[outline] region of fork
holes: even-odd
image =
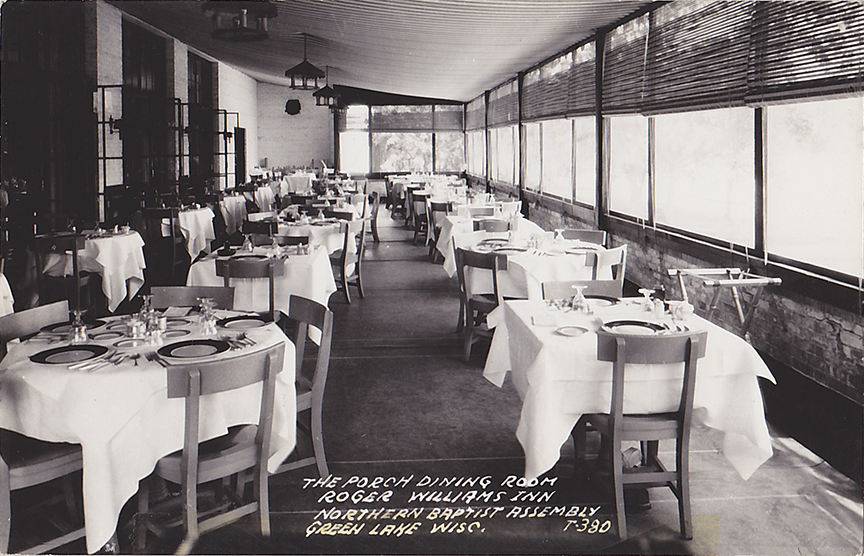
[[[156,352],[146,353],[145,357],[148,361],[155,362],[162,366],[162,367],[167,368],[167,364],[160,358]]]

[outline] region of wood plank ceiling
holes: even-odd
[[[275,0],[279,15],[269,21],[269,38],[263,41],[242,43],[220,41],[210,38],[211,22],[199,1],[113,0],[112,5],[204,53],[241,70],[259,81],[288,85],[284,72],[303,60],[303,33],[307,33],[307,59],[322,70],[329,65],[329,83],[398,94],[462,101],[467,101],[592,34],[597,29],[616,21],[650,2],[629,0]]]

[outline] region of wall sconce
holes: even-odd
[[[276,18],[278,14],[276,6],[267,0],[243,1],[221,0],[208,0],[202,7],[203,13],[211,14],[213,29],[210,37],[219,40],[241,42],[259,41],[268,38],[268,19]]]
[[[285,71],[285,76],[290,77],[291,81],[290,88],[302,90],[314,90],[319,88],[318,79],[325,77],[325,73],[307,60],[307,33],[302,33],[303,39],[304,56],[303,61],[288,70]]]

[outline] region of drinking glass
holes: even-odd
[[[79,309],[72,310],[73,318],[70,333],[70,344],[81,344],[86,343],[89,339],[86,326],[82,319],[83,312]]]

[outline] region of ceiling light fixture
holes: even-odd
[[[200,8],[204,13],[210,14],[213,21],[213,30],[210,34],[212,38],[222,41],[243,42],[260,41],[267,38],[267,20],[274,18],[279,15],[275,5],[266,0],[237,1],[227,0],[209,0]]]
[[[325,66],[325,86],[313,92],[313,96],[315,99],[317,106],[326,106],[331,107],[335,106],[338,102],[340,94],[329,86],[329,66]]]
[[[325,77],[325,73],[307,60],[307,34],[302,32],[304,52],[303,61],[290,69],[285,71],[285,76],[290,77],[291,81],[290,88],[302,90],[315,90],[319,88],[318,79]]]

